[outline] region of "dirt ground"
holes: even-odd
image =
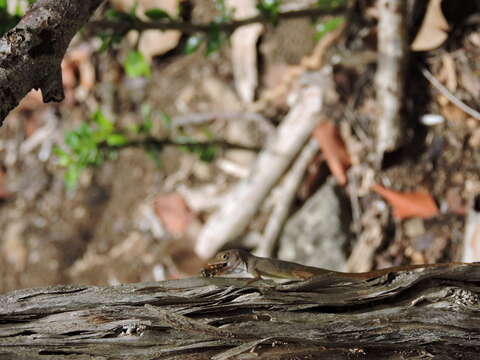
[[[68,87],[66,101],[58,105],[43,105],[33,95],[8,117],[0,131],[0,228],[2,233],[0,263],[0,293],[20,288],[72,283],[104,285],[175,278],[197,274],[203,262],[194,253],[195,236],[213,210],[222,201],[221,197],[253,163],[257,151],[222,149],[213,163],[200,162],[196,155],[175,147],[167,147],[160,153],[160,167],[141,149],[130,148],[119,151],[117,159],[107,161],[98,168],[89,168],[81,176],[77,190],[70,192],[65,189],[62,169],[52,151],[54,145],[63,143],[64,134],[89,118],[98,106],[120,127],[140,122],[142,103],[173,116],[200,113],[219,113],[212,120],[198,125],[185,126],[182,131],[200,138],[208,132],[220,138],[254,147],[262,147],[267,137],[264,127],[276,127],[287,109],[283,98],[261,113],[269,124],[228,118],[228,114],[246,111],[233,86],[234,77],[228,44],[218,53],[207,57],[200,51],[188,56],[182,53],[183,38],[175,49],[154,59],[152,79],[129,78],[123,73],[122,62],[127,42],[100,55],[93,51],[99,39],[78,37],[71,50],[84,50],[85,60],[95,72],[95,85],[87,91],[80,84],[81,68],[76,68],[74,83]],[[426,188],[436,201],[441,213],[429,219],[415,218],[396,221],[383,201],[386,216],[376,213],[352,225],[355,240],[345,250],[348,256],[362,232],[374,222],[380,226],[384,235],[381,241],[374,245],[374,268],[410,263],[452,261],[460,258],[467,213],[480,189],[480,123],[460,110],[436,92],[420,74],[419,69],[424,63],[444,83],[451,79],[447,64],[453,63],[457,95],[473,108],[480,109],[480,23],[477,18],[459,16],[446,43],[437,49],[413,56],[407,81],[408,103],[407,135],[402,149],[385,158],[382,169],[375,169],[371,159],[375,134],[375,94],[373,83],[375,63],[369,63],[358,68],[333,67],[339,102],[333,113],[348,146],[356,149],[352,176],[361,182],[369,172],[375,180],[396,190],[409,191]],[[259,43],[261,84],[258,96],[269,86],[275,86],[288,67],[297,63],[314,48],[313,30],[307,19],[283,22],[277,28],[269,27]],[[359,24],[359,33],[350,33],[344,46],[353,48],[352,55],[371,49],[375,28],[371,20]],[[310,168],[316,181],[306,178],[311,185],[307,192],[298,194],[292,214],[330,177],[325,165],[316,159]],[[175,233],[162,216],[162,203],[172,207],[176,203],[177,220],[184,216],[189,227]],[[373,204],[383,200],[374,191],[357,196],[364,216]],[[443,121],[429,127],[418,122],[419,115],[441,114]],[[169,133],[158,114],[154,116],[154,134],[161,137]],[[226,171],[222,160],[236,163],[235,171]],[[208,15],[208,10],[196,9],[198,18]],[[252,226],[261,227],[263,213]],[[180,199],[167,197],[176,193]]]

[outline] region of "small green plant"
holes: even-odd
[[[210,162],[217,156],[218,148],[214,144],[201,142],[180,130],[180,135],[173,138],[161,139],[152,136],[153,122],[153,115],[159,115],[166,129],[170,131],[172,124],[172,118],[164,113],[154,113],[148,105],[144,104],[141,109],[142,122],[127,129],[116,129],[113,123],[99,109],[92,115],[93,123],[84,122],[76,129],[68,132],[65,136],[65,148],[55,147],[54,152],[58,159],[59,165],[66,168],[64,178],[67,189],[71,190],[76,187],[81,171],[90,166],[100,166],[106,159],[115,159],[118,149],[129,146],[143,147],[147,154],[160,166],[160,152],[165,145],[175,145],[186,151],[196,155],[201,161]],[[204,128],[204,137],[208,140],[212,140],[214,135]]]
[[[151,78],[151,69],[150,65],[141,52],[136,50],[132,50],[128,52],[126,59],[124,63],[124,68],[127,75],[131,77],[142,77]]]
[[[272,24],[276,25],[278,21],[278,16],[280,12],[281,0],[262,0],[258,2],[257,7],[259,11],[263,16],[267,17]]]
[[[58,156],[60,165],[66,168],[64,179],[68,189],[75,188],[81,171],[88,166],[100,166],[106,158],[110,158],[115,155],[115,147],[125,145],[128,141],[124,134],[114,131],[114,126],[112,122],[106,118],[104,114],[98,109],[93,116],[94,124],[90,125],[86,123],[82,123],[78,129],[68,132],[65,136],[64,140],[68,150],[65,150],[57,146],[54,149],[54,153]]]
[[[335,17],[325,21],[317,22],[315,25],[315,33],[314,37],[316,41],[320,40],[323,36],[330,32],[334,30],[344,22],[344,18],[342,17]]]

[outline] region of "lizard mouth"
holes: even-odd
[[[221,274],[225,272],[225,267],[229,264],[226,262],[219,262],[215,263],[211,263],[207,264],[206,268],[202,270],[202,275],[206,277],[212,277],[216,275]]]

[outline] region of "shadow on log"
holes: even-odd
[[[352,283],[324,283],[320,277],[310,281],[279,284],[264,280],[248,286],[245,279],[212,278],[194,278],[153,283],[132,284],[110,287],[66,286],[19,290],[0,296],[0,359],[292,359],[397,359],[417,359],[434,357],[472,359],[477,358],[480,347],[480,265],[470,264],[394,272],[371,280]]]

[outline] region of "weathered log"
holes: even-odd
[[[468,359],[477,357],[476,351],[480,348],[480,265],[471,264],[440,267],[393,273],[367,281],[331,284],[328,278],[282,284],[265,281],[247,285],[245,279],[212,278],[195,278],[107,287],[85,286],[60,286],[14,291],[0,296],[0,359],[256,359],[373,358],[415,358],[432,355]]]

